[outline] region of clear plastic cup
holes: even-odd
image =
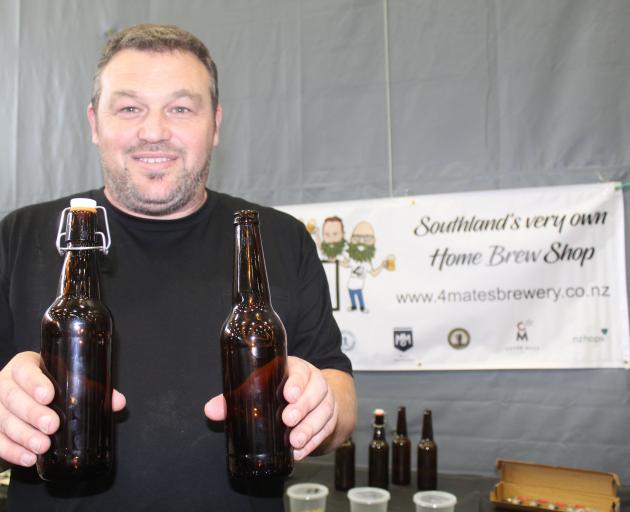
[[[326,498],[329,493],[327,486],[316,483],[302,483],[292,485],[287,488],[286,492],[289,498],[290,512],[325,512],[326,504]]]
[[[431,490],[432,491],[424,491],[415,493],[413,497],[416,512],[453,512],[457,501],[456,496],[447,492]]]
[[[375,487],[355,487],[348,491],[347,496],[350,502],[350,512],[386,512],[390,498],[390,493],[386,490]]]

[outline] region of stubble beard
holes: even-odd
[[[101,154],[101,165],[103,170],[105,185],[109,193],[121,204],[130,211],[141,215],[161,217],[175,213],[183,209],[193,201],[195,197],[207,182],[212,151],[210,146],[204,163],[196,169],[188,169],[184,167],[175,184],[166,195],[156,198],[144,192],[131,178],[131,174],[127,167],[120,169],[115,169],[107,164]],[[168,170],[163,173],[158,173],[151,179],[160,180],[166,179]]]

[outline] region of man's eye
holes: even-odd
[[[187,113],[192,111],[189,108],[181,106],[175,106],[177,107],[173,107],[172,112],[176,113],[177,114],[182,114]]]
[[[139,112],[139,109],[137,107],[133,106],[124,106],[126,107],[122,107],[119,111],[123,113],[135,113]]]

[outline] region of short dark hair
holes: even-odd
[[[102,72],[105,67],[118,52],[127,49],[133,49],[142,51],[155,52],[187,51],[195,55],[208,71],[210,76],[210,93],[212,106],[215,113],[218,103],[218,77],[216,65],[212,59],[208,50],[204,43],[193,34],[173,25],[147,24],[139,24],[123,30],[112,35],[103,49],[95,73],[93,83],[92,105],[96,110],[100,99],[101,87],[100,80]]]

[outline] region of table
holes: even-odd
[[[454,494],[457,498],[456,512],[494,512],[495,506],[489,500],[490,491],[498,481],[498,476],[494,478],[469,475],[438,474],[438,489]],[[329,455],[324,457],[314,457],[296,464],[293,474],[287,479],[286,486],[303,482],[316,482],[327,486],[330,492],[327,501],[326,512],[347,512],[351,509],[345,491],[335,491],[334,486],[334,471],[333,458]],[[411,482],[410,486],[402,486],[390,485],[388,489],[391,495],[388,512],[411,512],[415,510],[412,497],[416,491],[416,475],[412,471]],[[621,487],[618,494],[621,499],[621,512],[630,512],[630,487]],[[356,467],[356,486],[366,486],[368,479],[366,467]],[[289,504],[285,492],[285,510],[289,512]]]

